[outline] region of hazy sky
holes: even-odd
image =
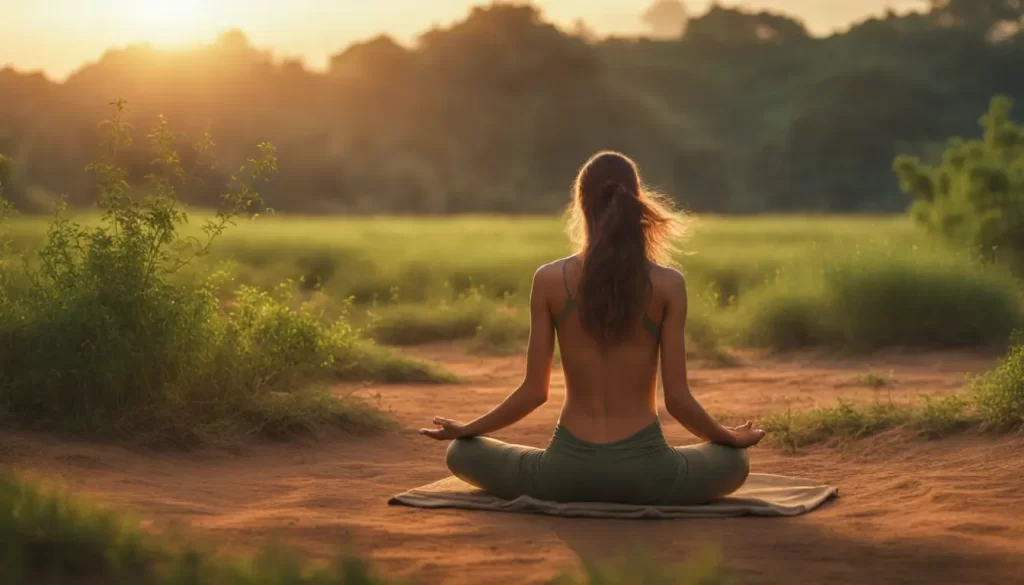
[[[20,70],[44,70],[48,75],[60,79],[85,62],[97,59],[106,48],[143,40],[166,46],[213,40],[224,28],[242,28],[256,45],[273,49],[280,56],[300,56],[313,68],[323,67],[328,57],[351,42],[385,31],[407,41],[433,24],[446,24],[465,15],[470,5],[485,3],[489,0],[0,0],[0,67],[9,63]],[[924,0],[734,0],[725,4],[780,9],[801,17],[815,33],[823,34],[885,10],[888,5],[900,9],[921,6]],[[568,24],[580,17],[600,32],[633,33],[644,29],[639,17],[652,0],[534,0],[551,21]],[[692,13],[698,14],[706,9],[711,0],[690,0],[686,2]]]

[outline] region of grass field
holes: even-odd
[[[1020,287],[1010,273],[937,243],[903,217],[760,216],[749,218],[700,217],[691,221],[691,236],[679,244],[677,260],[690,285],[692,334],[701,345],[758,346],[783,349],[812,345],[867,351],[889,346],[944,347],[1002,344],[1023,319]],[[236,226],[219,241],[203,264],[226,268],[244,283],[270,287],[291,278],[328,312],[342,299],[351,298],[357,306],[353,319],[383,343],[399,345],[472,337],[480,350],[506,354],[521,349],[528,333],[525,307],[531,275],[539,265],[571,253],[559,217],[359,218],[260,217]],[[43,240],[45,220],[24,217],[11,225],[9,234],[15,249],[29,249]]]

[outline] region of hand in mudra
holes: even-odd
[[[756,445],[765,437],[766,431],[755,425],[750,421],[748,421],[744,424],[730,429],[735,437],[732,446],[739,448],[748,448]]]
[[[435,417],[432,422],[441,428],[434,429],[421,428],[418,433],[437,440],[453,440],[465,436],[464,430],[465,424],[441,417]]]

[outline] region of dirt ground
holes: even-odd
[[[313,558],[329,557],[348,544],[373,557],[386,574],[411,578],[422,584],[537,584],[578,565],[580,556],[607,555],[643,546],[669,561],[681,561],[710,545],[720,548],[728,566],[746,583],[851,584],[1024,584],[1024,438],[964,436],[930,442],[897,432],[838,448],[813,448],[790,455],[765,446],[752,449],[753,471],[808,477],[839,486],[841,497],[812,514],[792,519],[735,519],[656,521],[569,519],[482,512],[428,511],[386,505],[391,494],[447,476],[443,461],[444,445],[414,433],[435,415],[468,420],[492,407],[518,384],[523,372],[522,358],[480,358],[446,348],[425,348],[418,353],[444,361],[466,381],[452,386],[380,386],[358,391],[379,394],[383,405],[403,423],[403,430],[375,438],[333,438],[190,453],[153,451],[62,440],[34,433],[0,433],[0,460],[32,475],[58,480],[74,491],[140,515],[157,525],[180,520],[227,543],[229,549],[247,549],[274,535]],[[693,391],[712,413],[733,424],[781,409],[835,404],[835,398],[901,400],[923,393],[960,391],[968,373],[982,372],[994,363],[990,356],[933,353],[838,360],[809,354],[785,359],[746,355],[738,368],[692,367]],[[553,378],[551,402],[518,425],[497,436],[509,441],[543,447],[558,416],[564,385],[559,371]],[[893,388],[873,391],[857,379],[869,371],[892,375],[897,382]],[[666,433],[678,444],[694,441],[664,414]]]

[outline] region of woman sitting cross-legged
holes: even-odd
[[[467,424],[435,417],[436,428],[419,431],[436,440],[452,440],[447,452],[447,465],[455,476],[500,498],[511,499],[524,495],[556,502],[601,502],[643,505],[693,505],[709,503],[738,490],[749,476],[749,461],[745,449],[758,443],[766,433],[750,423],[734,428],[724,427],[707,414],[690,392],[687,379],[685,332],[687,297],[684,276],[669,266],[670,245],[681,223],[678,215],[664,198],[643,188],[635,163],[619,153],[603,152],[589,160],[576,178],[571,213],[571,225],[578,247],[576,255],[539,267],[534,276],[530,300],[531,324],[525,379],[521,386],[490,412]],[[547,401],[556,333],[566,384],[566,395],[559,422],[546,449],[509,444],[484,436],[516,423]],[[705,443],[673,448],[665,440],[657,413],[657,372],[660,359],[666,411]]]

